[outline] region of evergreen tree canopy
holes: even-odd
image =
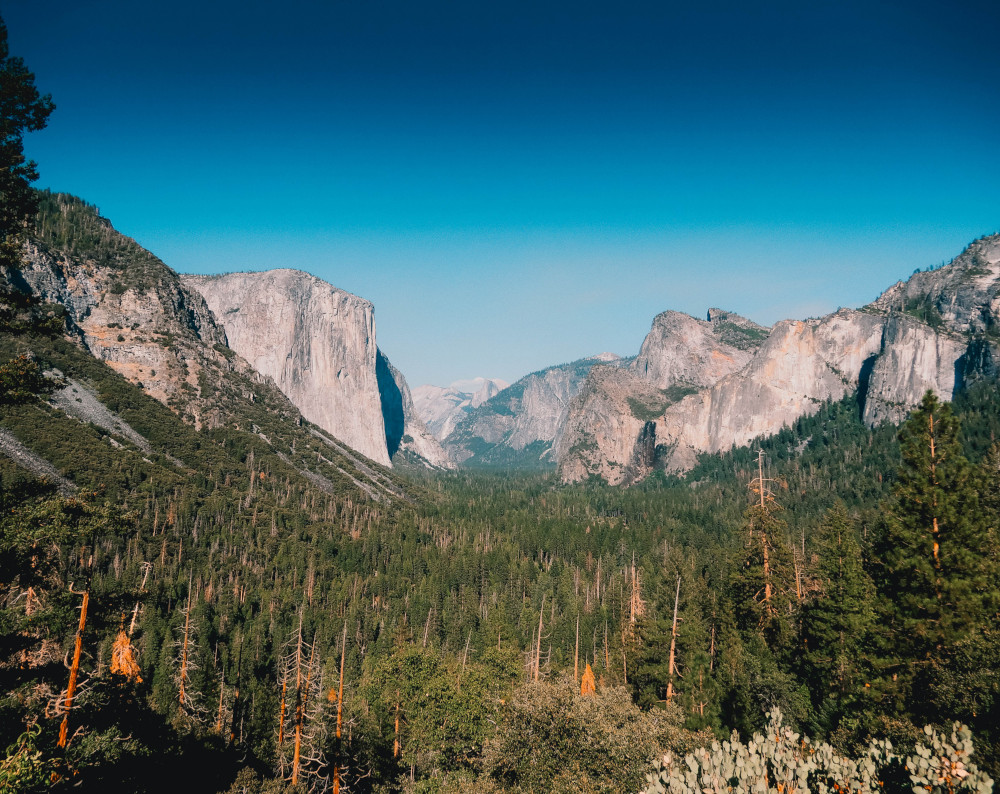
[[[959,438],[959,424],[949,407],[929,392],[900,431],[902,461],[881,547],[883,608],[886,612],[890,659],[909,660],[906,670],[900,663],[887,668],[903,686],[893,688],[913,707],[923,699],[923,687],[912,685],[947,663],[957,646],[984,628],[996,608],[996,593],[988,523],[980,510],[978,474],[962,454]]]
[[[26,224],[37,210],[37,199],[29,184],[38,177],[35,163],[23,157],[23,133],[43,129],[54,106],[49,95],[41,96],[35,86],[33,74],[26,67],[22,59],[9,54],[6,25],[0,19],[0,265],[16,267],[20,260],[18,243]]]
[[[804,604],[801,617],[802,670],[812,693],[817,726],[828,731],[837,719],[855,705],[864,689],[863,677],[869,667],[868,648],[874,617],[874,587],[862,564],[862,552],[855,525],[842,503],[828,512],[813,539],[815,564],[810,596]]]

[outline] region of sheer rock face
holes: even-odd
[[[246,362],[220,350],[226,343],[225,333],[215,322],[201,296],[183,287],[173,271],[129,239],[118,234],[105,220],[95,216],[92,222],[103,221],[105,238],[116,246],[116,259],[99,262],[48,248],[34,240],[26,246],[24,264],[19,273],[10,273],[9,279],[42,300],[66,306],[68,328],[95,357],[103,361],[127,379],[199,427],[223,424],[225,411],[213,394],[214,388],[203,394],[205,384],[218,384],[230,372],[254,376]],[[132,259],[140,260],[133,268]]]
[[[421,460],[431,467],[440,468],[454,468],[454,464],[441,445],[416,414],[411,393],[404,377],[379,350],[377,356],[376,371],[381,399],[386,436],[387,451],[391,459]]]
[[[674,403],[686,395],[709,386],[747,364],[767,333],[766,329],[738,316],[718,310],[712,310],[709,321],[702,321],[680,312],[666,311],[655,318],[637,357],[623,369],[594,366],[570,407],[566,427],[556,449],[560,475],[565,481],[577,481],[596,475],[613,484],[627,483],[648,474],[650,462],[649,448],[659,445],[655,421]]]
[[[259,372],[271,378],[305,417],[353,449],[379,464],[390,465],[376,366],[374,307],[370,302],[336,288],[304,272],[284,269],[257,273],[236,273],[219,276],[183,276],[184,285],[200,293],[225,332],[230,346]]]
[[[777,324],[751,361],[741,369],[719,380],[709,388],[687,397],[669,408],[656,421],[658,442],[666,447],[664,462],[669,470],[684,470],[692,465],[698,452],[715,452],[747,444],[756,437],[773,434],[799,417],[814,413],[824,401],[839,399],[859,388],[863,367],[882,349],[884,320],[879,316],[848,310],[843,310],[820,320],[786,321]]]
[[[715,309],[709,311],[710,326],[670,311],[658,316],[628,374],[595,368],[570,408],[567,430],[557,450],[560,475],[568,482],[596,475],[613,483],[633,481],[657,466],[680,472],[693,466],[700,452],[718,452],[775,433],[801,416],[814,413],[824,401],[836,400],[857,391],[865,423],[901,422],[928,389],[947,401],[968,382],[1000,371],[1000,234],[975,241],[947,267],[918,273],[892,287],[861,311],[843,310],[813,321],[782,321],[769,330]],[[655,390],[660,389],[662,410],[655,405]]]
[[[488,399],[479,406],[471,408],[444,441],[455,461],[466,462],[476,456],[484,463],[515,459],[533,444],[534,464],[552,465],[551,451],[561,436],[566,423],[571,399],[576,395],[590,369],[600,363],[616,363],[619,359],[613,354],[604,354],[549,368],[528,375]]]
[[[863,412],[863,420],[871,426],[886,422],[901,423],[929,389],[942,399],[949,400],[961,387],[962,364],[968,345],[965,339],[956,335],[937,332],[918,320],[904,315],[889,315],[885,323],[882,348],[872,367]]]
[[[598,364],[591,369],[581,389],[571,402],[563,432],[557,442],[556,447],[559,474],[564,481],[582,481],[594,475],[614,485],[633,481],[637,476],[633,460],[638,440],[642,435],[650,415],[654,415],[665,402],[663,391],[626,368]],[[645,408],[649,415],[642,414]]]

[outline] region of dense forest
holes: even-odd
[[[196,431],[63,336],[57,309],[9,300],[4,314],[2,427],[51,461],[81,489],[65,496],[6,457],[0,460],[3,490],[2,581],[3,775],[14,791],[67,785],[118,790],[256,790],[433,791],[488,790],[637,791],[663,751],[680,756],[737,732],[748,740],[778,708],[784,723],[849,757],[862,757],[871,739],[890,739],[899,761],[884,766],[890,784],[907,780],[904,760],[921,743],[927,723],[947,732],[955,719],[970,727],[978,764],[995,775],[998,754],[997,504],[1000,499],[1000,454],[992,445],[1000,418],[996,383],[977,383],[949,407],[929,396],[903,427],[864,428],[853,400],[833,404],[753,447],[706,457],[682,479],[659,474],[627,490],[592,483],[565,487],[548,475],[510,472],[391,475],[398,497],[376,502],[347,482],[340,491],[321,490],[291,463],[318,455],[319,443],[306,427],[284,426],[253,401],[251,431],[230,428]],[[148,450],[42,400],[54,373],[89,387],[152,444]]]
[[[96,227],[84,204],[30,191],[35,167],[23,157],[21,134],[43,127],[52,107],[20,60],[10,57],[0,22],[0,82],[4,91],[0,215],[0,734],[0,791],[372,792],[989,791],[1000,766],[1000,558],[1000,395],[993,379],[971,384],[948,405],[929,394],[902,427],[863,425],[856,397],[829,404],[754,446],[706,456],[684,477],[657,474],[626,490],[592,482],[567,487],[547,473],[494,470],[398,473],[365,461],[299,417],[271,384],[241,372],[222,345],[197,390],[219,402],[215,420],[196,427],[181,401],[166,406],[89,354],[64,307],[31,297],[18,273],[27,247],[114,270],[121,290],[170,288],[170,273],[158,260]]]

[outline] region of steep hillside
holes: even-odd
[[[9,274],[11,282],[42,301],[65,306],[68,328],[91,354],[199,427],[214,427],[226,422],[225,410],[214,392],[234,374],[242,381],[261,381],[248,365],[226,348],[226,337],[199,295],[184,288],[173,271],[134,241],[119,234],[94,208],[69,195],[43,193],[35,232],[27,246],[25,263],[20,272]],[[249,399],[249,390],[240,398]]]
[[[70,454],[57,442],[80,436],[81,431],[52,431],[56,427],[82,423],[124,457],[131,448],[141,458],[162,457],[173,475],[212,468],[189,450],[204,449],[206,432],[253,436],[274,459],[271,465],[309,488],[328,495],[349,494],[360,500],[390,501],[403,495],[401,482],[334,439],[303,422],[302,416],[278,388],[226,345],[226,336],[199,295],[186,289],[173,271],[130,239],[119,234],[94,208],[75,198],[60,194],[43,194],[36,232],[27,245],[24,268],[6,274],[9,282],[64,317],[67,337],[9,334],[5,343],[7,357],[27,352],[63,376],[66,387],[51,398],[47,419],[31,419],[41,408],[26,409],[8,429],[13,436],[73,484],[84,475],[86,488],[108,480],[86,454]],[[42,437],[32,438],[29,431],[35,425],[47,427]]]

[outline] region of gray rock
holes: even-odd
[[[947,401],[968,382],[998,373],[1000,329],[1000,235],[975,241],[948,266],[916,273],[907,281],[898,283],[861,311],[842,310],[818,319],[804,321],[786,320],[769,330],[730,313],[711,308],[708,324],[671,311],[658,316],[628,374],[595,367],[570,408],[566,432],[557,448],[560,477],[569,482],[595,475],[613,483],[633,481],[658,466],[681,472],[693,466],[699,453],[721,451],[774,433],[804,415],[815,413],[823,403],[858,391],[865,423],[900,422],[929,389]],[[678,387],[687,387],[691,393],[679,394]]]
[[[200,293],[225,331],[230,346],[259,372],[273,379],[279,388],[308,419],[351,448],[382,465],[390,465],[377,376],[374,308],[370,302],[338,289],[302,271],[285,269],[256,273],[233,273],[220,276],[182,276],[184,285]]]
[[[494,395],[477,407],[470,407],[445,440],[446,447],[453,458],[460,463],[492,465],[506,464],[528,467],[550,467],[554,465],[552,450],[562,436],[572,399],[578,392],[588,372],[597,364],[618,362],[619,358],[611,353],[548,368],[528,375]]]

